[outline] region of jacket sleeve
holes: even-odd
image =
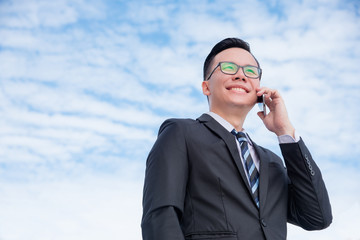
[[[299,226],[307,230],[319,230],[328,227],[332,221],[331,207],[328,194],[320,170],[314,161],[309,151],[305,145],[302,139],[297,143],[279,144],[285,161],[290,182],[288,196],[289,201],[288,206],[288,222]]]
[[[183,212],[188,174],[188,166],[186,144],[184,134],[184,124],[175,120],[166,120],[160,128],[158,138],[149,154],[146,165],[146,169],[143,196],[143,214],[141,226],[142,228],[142,235],[144,240],[183,240],[184,238],[180,224],[180,220]]]

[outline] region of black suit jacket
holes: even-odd
[[[290,222],[308,230],[317,230],[325,228],[332,222],[331,208],[327,192],[319,169],[313,160],[310,153],[301,139],[298,143],[280,144],[281,149],[287,168],[285,168],[280,158],[272,152],[253,143],[257,154],[260,160],[260,183],[259,187],[260,207],[255,206],[241,161],[234,136],[209,115],[204,114],[196,120],[188,119],[171,119],[164,122],[160,128],[158,138],[148,156],[144,187],[142,229],[143,239],[150,240],[204,239],[221,240],[237,240],[286,239],[287,230],[286,223]]]

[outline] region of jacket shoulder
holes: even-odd
[[[198,124],[198,122],[196,120],[188,118],[171,118],[166,120],[161,124],[158,134],[159,135],[165,130],[173,130],[171,131],[179,130],[183,130],[188,128],[194,125]]]

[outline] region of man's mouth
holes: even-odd
[[[230,90],[241,92],[247,93],[248,91],[246,89],[238,87],[231,87],[227,89]]]

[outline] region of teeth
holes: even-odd
[[[242,88],[231,88],[231,90],[239,91],[243,92],[247,92]]]

